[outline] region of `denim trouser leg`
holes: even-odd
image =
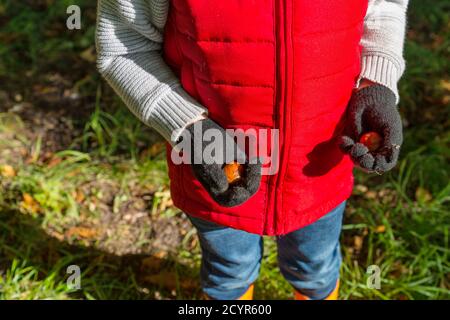
[[[262,237],[247,232],[218,225],[198,218],[190,217],[191,221],[197,229],[202,251],[201,280],[203,290],[210,298],[221,300],[233,300],[242,296],[253,282],[257,279],[261,264],[263,245]]]
[[[284,236],[277,237],[278,253],[278,258],[280,270],[287,281],[302,294],[312,299],[324,299],[333,291],[339,278],[339,273],[341,262],[341,255],[339,243],[339,238],[341,230],[343,215],[346,203],[344,202],[329,213],[314,223],[310,225],[290,233]]]
[[[312,224],[283,236],[277,237],[279,267],[283,275],[289,283],[301,293],[313,299],[322,299],[328,296],[334,289],[338,279],[341,260],[339,238],[345,206],[344,202],[325,216]],[[261,236],[222,226],[201,219],[190,217],[191,221],[197,229],[202,251],[201,281],[204,292],[213,299],[229,300],[239,298],[258,277],[262,257],[263,241]]]

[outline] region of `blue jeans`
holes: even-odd
[[[345,201],[315,223],[285,235],[276,237],[278,252],[278,261],[280,270],[284,277],[296,290],[312,299],[323,299],[331,293],[337,284],[341,262],[339,239],[345,207]],[[218,225],[198,218],[189,217],[197,230],[202,251],[201,282],[204,292],[213,299],[226,300],[237,299],[245,293],[251,284],[255,282],[259,274],[263,251],[263,238],[258,235]]]

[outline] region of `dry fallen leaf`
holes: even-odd
[[[47,232],[50,236],[55,238],[60,241],[64,241],[64,235],[54,230],[49,229],[48,231],[47,229]]]
[[[9,165],[2,165],[0,168],[0,174],[4,177],[15,177],[17,173],[13,167]]]
[[[170,194],[170,190],[164,190],[162,191],[155,192],[154,197],[158,199],[158,205],[152,209],[152,215],[156,214],[158,212],[163,212],[174,205]]]
[[[166,251],[160,250],[162,251],[159,251],[153,255],[155,257],[159,259],[163,259],[167,257],[168,254],[167,251]]]
[[[450,81],[446,80],[441,80],[440,84],[441,88],[443,88],[445,90],[450,91]]]
[[[353,246],[355,250],[360,251],[362,249],[363,243],[363,238],[359,236],[354,236],[354,242]]]
[[[377,193],[374,191],[369,191],[365,193],[365,197],[368,199],[371,199],[372,200],[377,198]]]
[[[76,190],[72,192],[72,196],[75,200],[78,203],[82,203],[85,199],[86,198],[83,192],[79,190]]]
[[[96,61],[96,56],[95,47],[93,46],[90,47],[81,52],[80,57],[84,60],[93,63]]]
[[[158,142],[156,143],[155,143],[148,148],[142,151],[140,155],[141,159],[152,158],[153,158],[163,153],[166,145],[165,142]]]
[[[74,177],[78,175],[79,174],[81,170],[78,168],[74,169],[74,170],[67,173],[66,176],[68,178]]]
[[[20,205],[22,208],[30,212],[34,213],[38,213],[40,210],[40,206],[38,202],[29,194],[28,193],[24,193],[23,196],[23,200]]]
[[[354,189],[355,192],[359,194],[363,194],[367,192],[368,191],[368,187],[364,185],[360,184],[357,184]]]
[[[149,153],[151,157],[154,157],[158,155],[164,151],[165,149],[166,144],[163,142],[159,142],[154,144],[150,147]]]
[[[432,196],[430,192],[424,188],[420,187],[416,188],[415,197],[417,201],[425,203],[430,201],[432,200]]]
[[[62,162],[62,158],[55,155],[53,155],[49,158],[51,159],[48,162],[48,166],[47,164],[48,168],[56,167],[55,166]]]
[[[147,272],[152,271],[160,271],[167,255],[167,251],[161,251],[153,255],[143,259],[141,262],[141,268],[144,272],[147,271]]]
[[[98,230],[92,228],[82,227],[71,227],[66,233],[66,237],[70,238],[71,237],[75,236],[74,237],[86,239],[91,239],[97,236],[98,234]]]

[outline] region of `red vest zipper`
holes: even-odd
[[[276,122],[275,126],[280,130],[279,145],[279,152],[280,162],[279,172],[271,178],[270,184],[275,186],[272,190],[266,212],[272,213],[267,215],[264,228],[270,233],[284,227],[277,222],[277,212],[281,212],[282,200],[282,194],[279,192],[285,172],[290,139],[290,106],[292,83],[289,79],[292,72],[292,45],[291,28],[292,22],[291,20],[292,4],[290,0],[277,0],[275,4],[275,33],[276,55],[276,71],[277,76],[276,83],[276,98],[274,108],[274,112],[276,116]]]

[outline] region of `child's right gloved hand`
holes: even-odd
[[[191,164],[193,172],[195,176],[215,201],[225,207],[232,207],[242,204],[255,194],[259,187],[261,178],[261,164],[258,160],[256,164],[250,164],[244,152],[239,147],[231,136],[219,125],[210,119],[204,119],[193,124],[186,128],[190,135],[191,143]],[[237,184],[230,184],[223,169],[227,159],[226,154],[233,154],[232,159],[245,165],[242,183]],[[205,155],[210,155],[212,149],[222,151],[223,159],[217,159],[213,162],[209,159],[205,159]],[[217,137],[219,132],[221,139],[211,139],[214,141],[204,141],[204,134],[208,130],[213,130],[209,133]],[[208,149],[204,152],[207,147]]]

